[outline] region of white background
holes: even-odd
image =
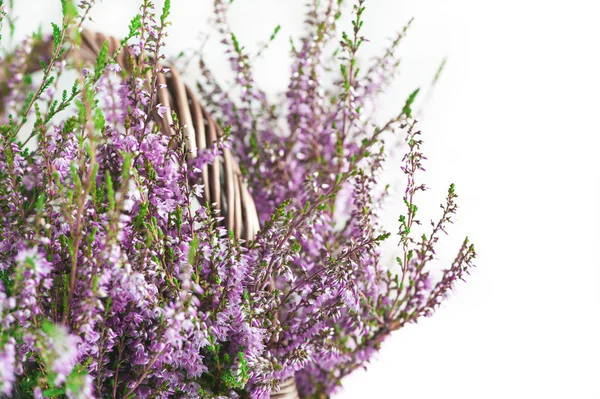
[[[440,253],[440,259],[448,261],[466,233],[477,245],[479,267],[434,316],[394,334],[367,370],[348,377],[339,398],[519,398],[600,398],[600,336],[599,187],[600,33],[597,0],[552,1],[520,0],[367,0],[365,34],[371,41],[363,56],[375,55],[412,15],[417,18],[403,48],[402,74],[381,102],[381,115],[394,115],[410,91],[429,82],[440,60],[448,55],[448,65],[427,109],[423,125],[429,159],[425,182],[434,188],[423,197],[425,210],[433,217],[450,181],[456,183],[461,207],[459,217]],[[251,49],[267,38],[277,24],[283,25],[279,38],[256,67],[257,81],[270,93],[285,89],[289,75],[289,35],[297,36],[302,28],[303,0],[236,0],[231,7],[231,24],[242,43]],[[211,0],[172,0],[172,22],[167,52],[171,53],[198,48],[198,33],[211,31],[206,23],[211,11]],[[96,21],[88,27],[119,36],[125,33],[127,23],[136,12],[136,0],[104,0],[93,11]],[[17,37],[41,24],[49,32],[50,21],[59,22],[59,0],[15,0],[20,18]],[[205,51],[205,57],[220,78],[227,79],[227,64],[214,34]],[[389,165],[389,180],[399,173],[396,160]],[[387,219],[395,220],[399,209],[392,204]]]

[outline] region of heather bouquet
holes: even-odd
[[[372,117],[378,94],[396,77],[399,46],[409,26],[400,31],[382,56],[369,63],[359,60],[357,51],[368,42],[361,34],[366,0],[345,6],[341,0],[308,1],[305,36],[292,41],[291,80],[280,103],[273,103],[254,81],[250,55],[227,23],[228,0],[214,0],[213,26],[219,34],[235,75],[234,88],[223,88],[202,59],[195,93],[221,127],[219,136],[201,150],[190,145],[189,128],[175,109],[160,101],[166,78],[176,74],[165,61],[164,44],[170,30],[180,28],[169,19],[170,1],[160,8],[145,0],[127,28],[111,33],[121,40],[101,43],[91,64],[83,54],[82,28],[93,12],[94,0],[62,0],[63,20],[52,24],[51,36],[36,32],[11,48],[2,37],[0,96],[0,396],[31,398],[267,398],[291,380],[300,397],[327,398],[353,370],[365,365],[390,333],[431,314],[473,264],[475,250],[466,238],[456,257],[436,280],[429,269],[439,240],[457,210],[455,187],[450,185],[439,216],[427,230],[421,225],[416,199],[426,188],[419,178],[424,162],[420,129],[412,114],[418,90],[399,106],[398,115],[380,125]],[[240,238],[222,215],[226,205],[210,200],[202,169],[215,166],[231,150],[255,205],[260,228],[252,237]],[[396,235],[384,231],[379,223],[381,208],[388,191],[378,183],[387,152],[400,136],[405,143],[399,167],[406,177],[403,215],[399,215]],[[386,239],[398,239],[397,273],[382,258],[380,244]],[[10,33],[16,19],[7,0],[0,3],[2,22]],[[352,12],[352,26],[338,34],[341,11]]]

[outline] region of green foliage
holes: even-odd
[[[275,39],[281,28],[281,25],[277,25],[274,30],[271,36],[270,37],[270,41],[273,41]]]
[[[231,39],[234,46],[234,48],[237,53],[241,53],[241,49],[242,50],[238,41],[237,38],[234,33],[231,33]]]
[[[5,287],[6,295],[8,296],[12,295],[12,288],[11,290],[12,284],[11,278],[12,276],[12,272],[9,268],[5,270],[0,270],[0,282],[2,282],[4,289]]]
[[[140,205],[138,213],[134,218],[134,227],[138,229],[142,228],[145,224],[145,219],[148,213],[149,203],[147,202],[142,202]]]
[[[455,197],[456,196],[455,191],[455,185],[453,182],[449,187],[448,192],[448,196],[453,197]]]
[[[250,144],[253,155],[254,154],[258,153],[259,149],[258,145],[258,141],[256,133],[253,131],[252,130],[250,137]]]
[[[65,384],[66,389],[72,392],[82,392],[85,385],[85,378],[88,373],[85,365],[81,364],[77,364],[74,369],[69,375]]]
[[[436,84],[440,78],[443,71],[445,67],[447,60],[445,57],[440,64],[437,70],[433,80],[432,82],[432,86]]]
[[[170,0],[165,0],[162,11],[161,17],[160,17],[162,25],[163,23],[164,25],[170,13],[170,7],[171,3]]]
[[[57,398],[61,396],[66,394],[66,389],[63,385],[63,387],[53,387],[46,389],[42,392],[44,397],[53,398]]]
[[[412,111],[411,107],[415,100],[420,90],[418,87],[417,89],[412,92],[407,99],[404,106],[402,110],[402,112],[406,117],[411,118],[412,118]]]
[[[74,1],[72,0],[61,0],[62,6],[62,13],[64,18],[68,20],[68,19],[72,19],[76,18],[78,14],[77,9],[77,8]]]
[[[129,28],[129,32],[127,36],[122,40],[122,44],[124,44],[131,38],[139,35],[139,32],[142,26],[141,20],[141,16],[142,15],[138,14],[134,16],[134,18],[130,21]]]
[[[111,211],[115,209],[115,193],[113,185],[112,177],[111,177],[110,173],[106,173],[105,178],[106,192],[108,204],[108,210]]]
[[[195,257],[198,250],[199,245],[199,241],[198,237],[194,237],[192,241],[191,240],[190,245],[188,253],[188,261],[191,266],[195,263]]]
[[[107,65],[108,47],[108,42],[106,39],[103,43],[99,53],[96,60],[95,70],[93,76],[94,81],[97,81],[103,74],[105,70]]]
[[[34,397],[34,389],[38,386],[40,378],[43,378],[43,374],[41,370],[37,369],[33,369],[22,377],[17,383],[15,387],[15,397],[20,398],[30,398]],[[47,395],[48,398],[53,396]]]
[[[105,117],[101,109],[100,108],[96,108],[94,112],[94,126],[96,130],[101,131],[104,129],[106,122]]]
[[[292,245],[292,252],[296,253],[300,252],[300,251],[302,248],[301,244],[297,242],[294,242]]]
[[[60,45],[62,40],[61,38],[62,32],[59,26],[56,24],[52,22],[51,25],[52,25],[53,33],[53,43],[56,50]]]

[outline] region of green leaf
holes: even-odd
[[[64,387],[51,387],[53,388],[49,388],[42,391],[43,396],[46,397],[51,398],[55,398],[66,394],[66,388]]]
[[[67,19],[72,19],[76,18],[78,14],[76,5],[75,4],[73,0],[61,0],[63,17]]]
[[[170,0],[165,0],[164,5],[162,11],[161,17],[161,21],[163,24],[167,21],[166,20],[170,13]]]
[[[71,162],[70,165],[71,178],[72,178],[74,184],[77,189],[77,190],[81,190],[81,181],[78,172],[77,164],[75,162]]]
[[[123,156],[121,180],[122,184],[127,184],[131,174],[131,169],[133,158],[133,154],[128,152],[126,152],[122,154]]]
[[[145,219],[148,213],[149,205],[148,201],[140,203],[138,214],[135,217],[133,221],[134,221],[134,227],[138,229],[142,227],[144,224]]]
[[[271,41],[274,40],[281,28],[281,25],[277,25],[273,32],[273,33],[270,38]]]
[[[258,147],[257,138],[255,132],[252,132],[250,138],[250,145],[254,153],[257,153],[258,151]]]
[[[234,33],[231,33],[231,37],[234,47],[235,51],[239,53],[241,52],[241,49],[238,41],[237,38]]]
[[[115,194],[111,175],[107,171],[105,178],[105,182],[107,195],[108,205],[108,210],[113,210],[115,207]]]
[[[38,198],[37,198],[35,207],[38,214],[43,210],[43,208],[45,201],[45,194],[43,193],[41,193]]]
[[[61,40],[61,30],[58,25],[52,22],[51,24],[53,29],[53,42],[55,49],[60,46]]]
[[[192,265],[193,265],[195,261],[195,256],[197,252],[199,246],[199,242],[198,237],[194,237],[192,241],[190,243],[190,247],[188,253],[188,260],[191,266]]]
[[[408,117],[408,118],[412,118],[412,111],[411,107],[415,100],[420,90],[418,87],[417,89],[412,92],[407,99],[402,111],[402,113]]]
[[[30,105],[33,101],[34,97],[34,93],[30,93],[27,98],[25,102],[25,105],[22,112],[22,116],[25,118],[27,116],[27,111]],[[27,119],[23,119],[25,120]]]
[[[104,115],[101,109],[97,107],[94,111],[94,125],[95,129],[101,131],[104,129],[106,122]]]
[[[129,33],[127,37],[127,40],[135,36],[139,35],[142,24],[141,23],[141,16],[142,15],[138,14],[130,21],[129,28]]]
[[[444,58],[440,64],[435,75],[433,80],[431,84],[432,84],[433,87],[437,82],[441,76],[442,73],[445,67],[447,60],[447,58]]]
[[[54,76],[50,76],[47,80],[43,85],[41,89],[40,94],[46,91],[54,81],[55,77]]]
[[[83,390],[86,383],[87,370],[85,369],[83,365],[79,364],[74,369],[69,375],[65,384],[66,389],[72,392],[79,393]]]
[[[448,191],[448,195],[451,196],[455,196],[455,185],[453,182],[449,187]]]
[[[296,242],[295,241],[292,245],[292,250],[294,253],[298,253],[301,249],[302,248],[300,243]]]
[[[43,332],[49,336],[55,336],[56,334],[56,326],[52,323],[50,321],[44,320],[42,323],[41,328]]]
[[[96,64],[95,68],[94,77],[95,80],[99,79],[102,75],[103,74],[107,64],[108,46],[108,42],[106,39],[103,43],[97,58],[96,60]]]

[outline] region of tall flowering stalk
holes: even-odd
[[[220,88],[215,91],[213,111],[231,127],[231,135],[237,142],[238,153],[252,155],[240,157],[264,225],[249,253],[254,253],[252,281],[258,289],[254,294],[255,301],[277,316],[269,321],[267,354],[278,363],[271,373],[274,382],[295,375],[303,396],[330,394],[338,387],[341,378],[368,360],[390,332],[431,313],[452,286],[471,266],[475,254],[473,246],[466,241],[454,263],[437,284],[432,281],[427,266],[434,256],[434,247],[456,210],[454,187],[450,188],[442,216],[429,235],[416,239],[410,229],[417,223],[416,194],[426,187],[415,182],[424,158],[420,150],[421,142],[417,122],[412,119],[412,109],[418,90],[412,93],[400,113],[382,126],[378,126],[366,115],[383,89],[394,77],[398,64],[397,49],[411,22],[394,39],[382,57],[376,59],[363,75],[356,55],[367,40],[361,35],[366,1],[359,0],[353,8],[354,17],[350,34],[342,33],[338,51],[339,68],[331,67],[323,51],[328,41],[335,37],[342,2],[330,0],[325,2],[308,2],[307,33],[301,40],[301,47],[292,49],[293,63],[284,109],[275,110],[274,115],[286,115],[286,126],[273,124],[271,114],[253,111],[264,109],[265,101],[252,76],[251,66],[243,61],[249,58],[242,47],[228,27],[220,29],[242,94],[238,102]],[[400,217],[400,276],[392,275],[382,263],[378,245],[390,236],[378,225],[376,215],[381,204],[376,185],[384,158],[383,140],[391,132],[405,132],[409,149],[401,166],[408,180],[405,198],[407,213]],[[215,0],[218,26],[223,26],[228,5],[225,1]],[[323,88],[327,69],[340,71],[334,87]],[[218,88],[211,74],[207,72],[201,86]],[[236,123],[241,117],[249,122],[245,125]]]
[[[319,398],[333,394],[347,374],[367,363],[389,333],[430,315],[472,266],[476,251],[466,238],[453,262],[435,282],[428,266],[435,257],[435,247],[457,211],[455,187],[451,184],[440,217],[422,237],[416,236],[418,194],[426,188],[419,180],[423,165],[421,132],[411,113],[418,90],[411,94],[397,116],[379,126],[366,113],[394,74],[402,31],[371,66],[363,69],[357,54],[367,40],[361,35],[366,0],[358,0],[353,8],[352,31],[340,34],[338,59],[329,59],[325,52],[336,43],[342,0],[308,1],[307,32],[293,48],[291,79],[280,107],[272,104],[253,78],[252,60],[226,19],[230,1],[214,0],[215,22],[235,74],[236,89],[230,93],[219,86],[205,63],[201,62],[203,78],[198,86],[227,134],[191,161],[186,128],[174,113],[158,100],[168,69],[161,64],[170,21],[170,1],[159,12],[151,0],[143,0],[125,38],[111,55],[105,42],[94,65],[86,65],[78,52],[82,22],[90,18],[95,1],[63,2],[63,19],[49,38],[36,34],[24,40],[19,48],[2,54],[0,174],[0,396],[42,398],[265,398],[288,378],[295,378],[301,396]],[[219,159],[225,146],[233,148],[257,206],[261,227],[255,239],[245,243],[223,227],[223,218],[212,204],[197,204],[205,190],[198,171]],[[385,138],[404,133],[408,149],[399,167],[408,179],[404,197],[405,213],[399,217],[399,274],[392,273],[382,261],[380,243],[392,236],[377,221],[384,195],[378,185],[386,154]],[[57,96],[58,80],[68,68],[78,72],[71,89]],[[40,60],[35,49],[50,45],[50,58]],[[161,133],[161,122],[172,119],[170,136]],[[32,79],[33,64],[42,68],[40,84]],[[10,10],[0,2],[0,17],[7,19]],[[121,51],[126,52],[125,64],[116,62]]]

